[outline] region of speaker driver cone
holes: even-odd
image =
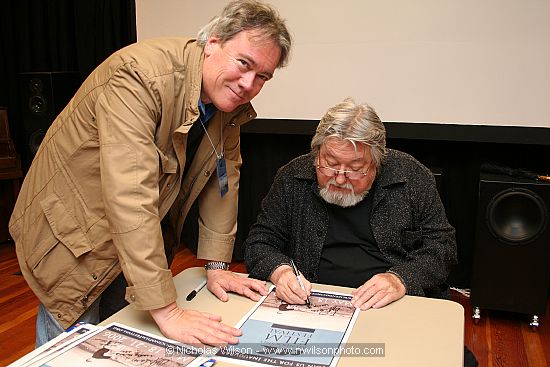
[[[39,95],[34,95],[36,96],[31,96],[29,99],[29,109],[33,115],[42,115],[46,114],[47,111],[48,113],[48,107],[47,102],[43,96]]]
[[[486,217],[487,225],[493,236],[499,240],[508,244],[517,245],[527,244],[540,236],[546,228],[547,224],[548,211],[544,202],[537,194],[530,190],[519,188],[510,188],[495,195],[487,207]]]
[[[39,129],[35,131],[30,135],[28,145],[29,145],[29,149],[32,155],[34,156],[37,152],[43,139],[44,139],[46,132],[46,131],[42,129]]]

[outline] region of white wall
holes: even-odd
[[[328,107],[349,96],[360,102],[370,102],[384,121],[428,122],[489,125],[550,127],[550,0],[270,0],[287,21],[295,42],[289,66],[278,71],[253,103],[261,118],[319,119]],[[198,29],[220,11],[227,2],[220,0],[136,0],[138,39],[170,35],[196,35]]]

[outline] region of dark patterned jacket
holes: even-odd
[[[373,206],[370,222],[375,239],[382,253],[392,265],[389,271],[399,276],[403,282],[409,295],[436,297],[446,297],[445,282],[452,266],[456,263],[456,245],[454,228],[448,223],[442,203],[437,191],[434,178],[430,171],[410,155],[390,148],[371,189],[374,193]],[[317,279],[320,257],[328,227],[329,219],[325,201],[320,197],[314,164],[315,156],[311,153],[295,159],[280,169],[268,194],[263,200],[261,211],[246,240],[245,260],[251,277],[267,279],[280,264],[288,264],[292,257],[305,277],[314,283]]]

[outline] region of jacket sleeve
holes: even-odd
[[[266,197],[262,200],[261,209],[256,222],[251,228],[248,236],[245,242],[245,261],[250,277],[261,279],[268,280],[273,271],[280,265],[290,263],[290,258],[284,254],[291,251],[289,242],[291,237],[291,220],[290,209],[288,201],[293,196],[285,193],[291,184],[285,180],[284,168],[279,170],[269,191]]]
[[[225,129],[227,136],[224,142],[224,151],[228,180],[228,192],[221,198],[218,180],[215,166],[206,185],[198,197],[199,219],[199,230],[197,258],[218,261],[231,262],[237,226],[240,169],[242,162],[240,151],[240,126],[230,126]]]
[[[159,168],[159,160],[154,141],[156,125],[160,118],[160,101],[156,100],[152,82],[129,66],[123,66],[115,72],[108,82],[96,105],[96,116],[99,133],[100,147],[100,164],[103,201],[113,240],[117,250],[121,267],[129,285],[126,292],[126,299],[140,309],[148,310],[164,306],[176,300],[176,292],[171,273],[166,260],[158,210],[159,200],[158,192]]]
[[[402,229],[401,234],[401,245],[407,253],[407,259],[392,267],[389,271],[399,276],[404,283],[409,295],[425,295],[425,290],[445,283],[451,268],[457,262],[456,244],[454,228],[448,223],[443,205],[435,185],[435,180],[426,168],[422,167],[416,171],[414,178],[409,181],[410,186],[408,192],[412,216],[413,227],[409,229]]]

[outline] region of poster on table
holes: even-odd
[[[222,360],[227,360],[233,363],[253,366],[264,365],[298,367],[330,367],[335,366],[339,358],[338,351],[346,341],[358,316],[359,311],[351,303],[351,295],[339,293],[313,290],[310,297],[310,306],[289,304],[276,297],[273,286],[268,295],[262,298],[256,305],[237,325],[243,332],[238,345],[220,349],[216,355]]]
[[[164,338],[120,324],[113,323],[90,333],[58,352],[51,355],[45,360],[41,360],[39,366],[44,367],[63,367],[94,366],[115,367],[126,366],[173,367],[198,366],[204,358],[197,358],[201,355],[197,350]]]
[[[35,365],[40,365],[39,361],[44,360],[52,354],[61,350],[78,339],[83,337],[97,328],[95,325],[89,324],[82,324],[73,327],[69,330],[61,334],[9,365],[9,367],[23,367]]]

